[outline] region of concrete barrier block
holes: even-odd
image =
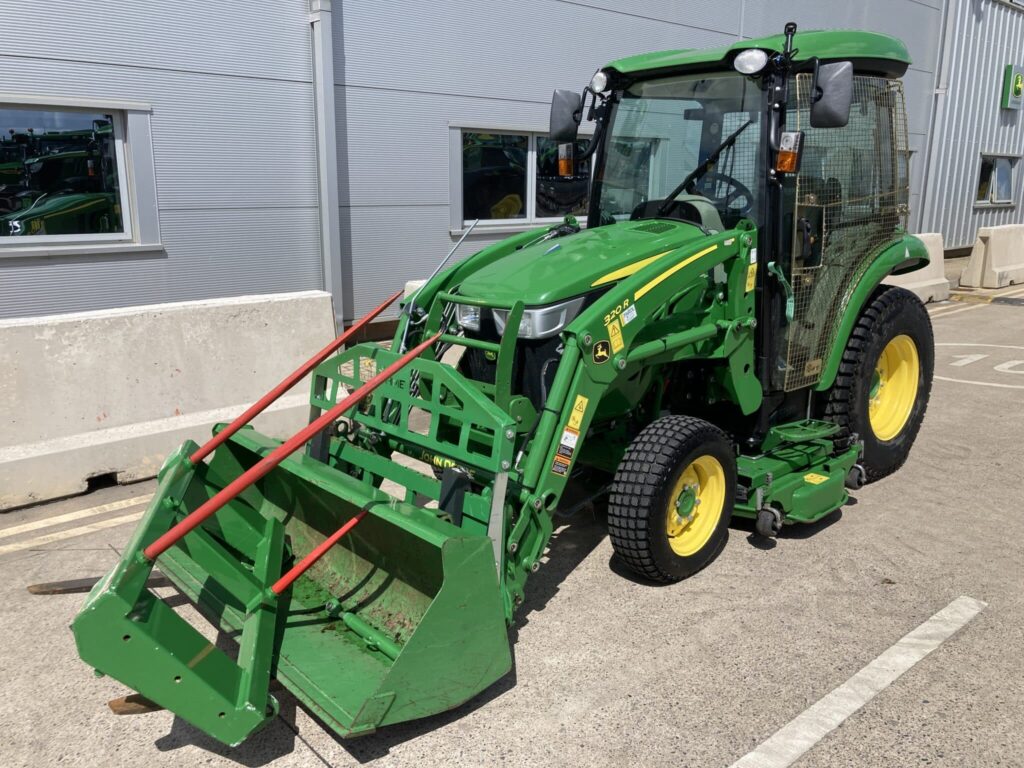
[[[187,302],[0,321],[0,510],[85,491],[90,477],[113,474],[120,483],[154,476],[168,453],[187,438],[203,442],[216,422],[229,421],[336,335],[330,295],[320,291]],[[255,422],[257,428],[275,436],[289,435],[308,421],[308,380],[297,385]]]
[[[411,280],[406,282],[403,299],[407,299],[414,293],[420,289],[428,281],[420,279],[421,280]]]
[[[944,270],[944,246],[942,233],[925,233],[915,235],[922,240],[928,251],[930,259],[929,264],[922,269],[903,275],[891,275],[882,282],[886,284],[902,287],[913,292],[925,303],[947,300],[950,294],[950,285]]]
[[[999,288],[1019,283],[1024,283],[1024,224],[1014,224],[980,228],[967,265],[961,274],[959,282],[961,286],[980,288]]]

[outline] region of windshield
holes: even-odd
[[[731,227],[744,216],[760,222],[764,164],[760,160],[763,94],[757,82],[735,73],[678,76],[638,82],[618,94],[604,148],[603,166],[597,177],[597,224],[620,220],[663,217],[686,219],[716,231]],[[717,160],[709,170],[705,166],[718,152]],[[692,175],[686,190],[678,187]],[[675,204],[669,198],[678,190]]]

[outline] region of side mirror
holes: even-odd
[[[549,128],[549,135],[551,139],[559,143],[570,143],[576,141],[579,125],[581,120],[583,99],[580,94],[570,90],[560,89],[554,91],[551,106]]]
[[[834,128],[847,126],[852,100],[853,74],[853,64],[848,61],[820,64],[816,70],[811,90],[812,98],[810,113],[810,126],[816,128]]]

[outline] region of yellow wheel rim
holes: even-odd
[[[686,557],[698,552],[710,539],[721,517],[726,497],[726,475],[721,463],[713,456],[703,455],[693,461],[683,470],[670,493],[666,521],[666,531],[671,548],[676,555]]]
[[[917,398],[920,366],[918,351],[913,340],[908,335],[900,335],[893,338],[883,350],[876,364],[869,396],[869,420],[873,432],[880,441],[890,441],[900,434],[910,417]]]

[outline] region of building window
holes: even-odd
[[[132,237],[124,168],[124,116],[121,112],[83,108],[0,105],[0,247],[47,243],[74,243],[127,240]]]
[[[452,198],[461,198],[461,215],[453,217],[453,223],[467,224],[477,219],[483,224],[527,224],[557,219],[567,214],[586,215],[589,195],[591,159],[580,159],[589,144],[589,139],[580,139],[574,143],[558,144],[542,134],[525,132],[506,132],[464,129],[460,133],[459,167],[453,170],[461,185],[461,194]]]
[[[976,205],[1013,205],[1014,173],[1017,157],[982,155],[976,195]]]

